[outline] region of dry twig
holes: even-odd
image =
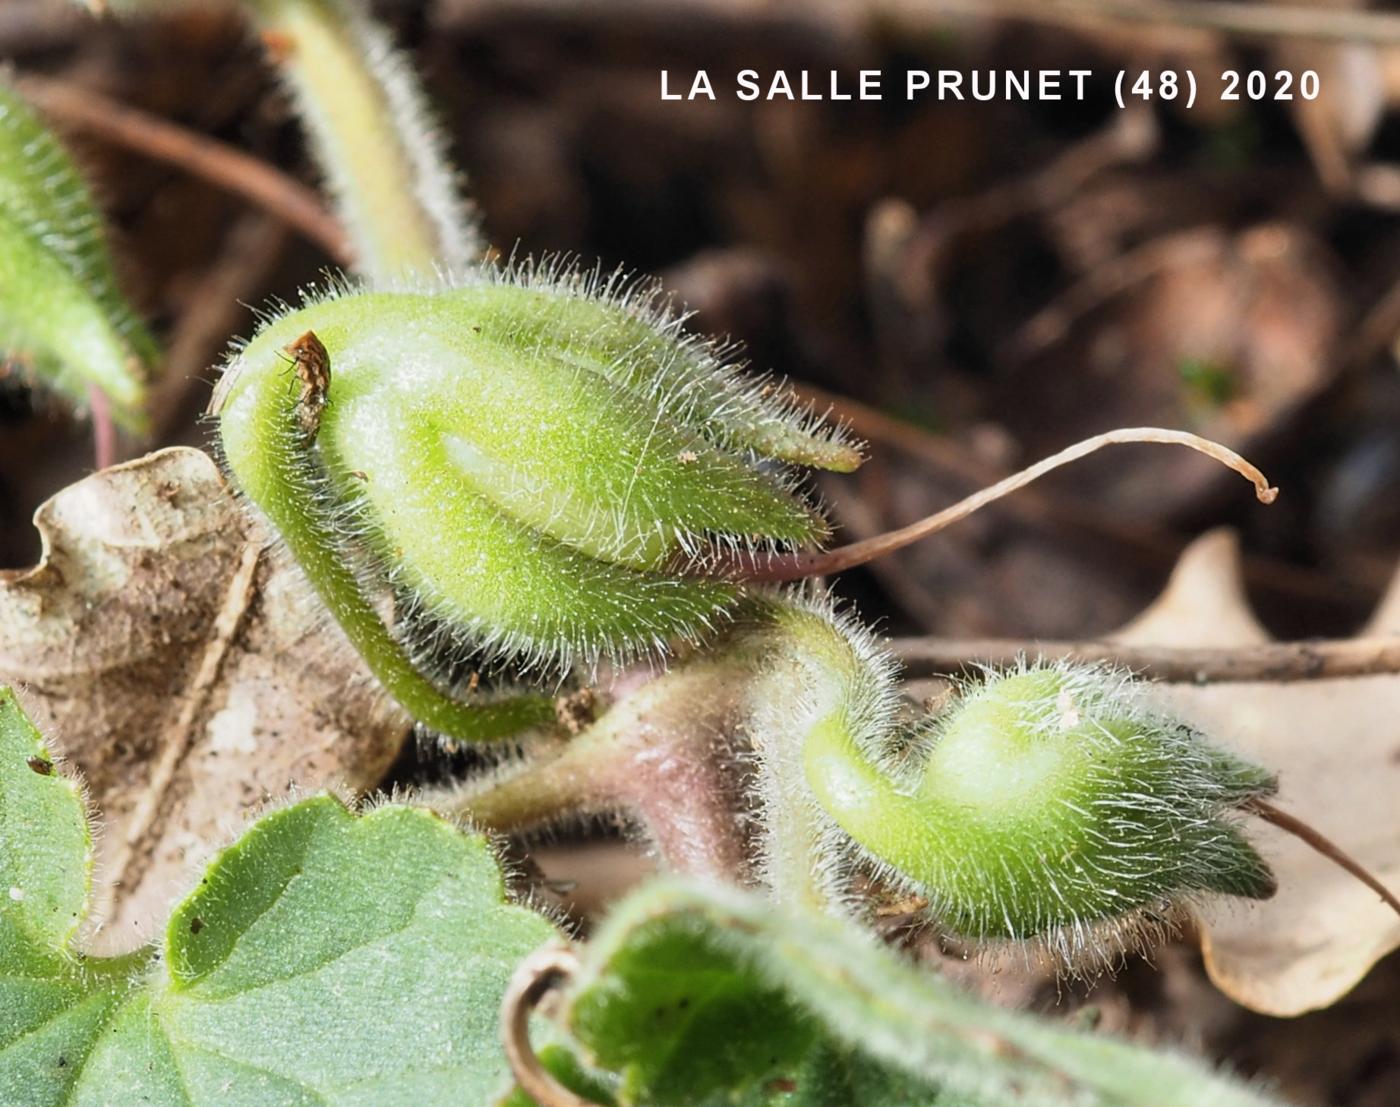
[[[1235,0],[939,0],[942,10],[1016,18],[1040,23],[1067,24],[1102,21],[1183,27],[1253,38],[1293,38],[1386,45],[1400,44],[1400,14],[1332,6],[1306,7],[1272,3],[1252,3]],[[908,11],[907,3],[893,5],[897,10]]]
[[[978,665],[1009,665],[1024,657],[1114,663],[1168,683],[1289,682],[1400,673],[1400,637],[1267,643],[1235,647],[1173,647],[1119,643],[1107,640],[1053,641],[911,637],[892,640],[892,648],[912,676],[942,675]]]
[[[1262,819],[1298,839],[1348,873],[1376,893],[1396,914],[1400,916],[1400,899],[1363,866],[1340,847],[1324,836],[1309,824],[1258,797],[1247,801],[1246,808]]]
[[[578,959],[571,949],[562,945],[551,945],[537,951],[525,959],[515,971],[508,985],[501,1007],[501,1035],[507,1058],[513,1074],[521,1089],[542,1107],[599,1107],[593,1101],[582,1098],[560,1084],[539,1061],[529,1040],[529,1021],[531,1013],[545,995],[577,972]]]
[[[1111,445],[1139,443],[1181,445],[1210,457],[1250,480],[1261,503],[1272,503],[1278,493],[1255,466],[1228,448],[1188,432],[1152,427],[1113,430],[1081,441],[946,508],[908,526],[858,542],[825,551],[764,555],[747,551],[717,550],[704,562],[707,575],[758,583],[788,581],[830,574],[865,564],[945,529],[1054,470]]]
[[[151,395],[150,412],[154,441],[166,442],[185,431],[205,408],[210,381],[207,370],[229,338],[249,322],[248,301],[261,292],[282,258],[289,235],[284,225],[261,212],[250,212],[232,226],[226,235],[217,261],[186,290],[175,327],[166,346],[165,366]]]
[[[664,8],[664,17],[670,25],[680,20],[753,18],[756,10],[768,19],[851,32],[872,21],[923,29],[952,16],[1013,19],[1048,25],[1075,27],[1118,23],[1179,27],[1253,39],[1300,39],[1392,45],[1400,44],[1400,14],[1335,6],[1309,7],[1230,0],[804,0],[755,4],[750,0],[678,0]],[[617,20],[645,20],[663,17],[654,0],[595,0],[585,7],[574,0],[456,0],[446,5],[450,18],[483,20],[500,10],[576,14],[585,9],[589,18],[610,17]]]

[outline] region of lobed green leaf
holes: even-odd
[[[70,946],[86,905],[90,843],[76,786],[63,776],[31,767],[52,762],[7,691],[0,702],[0,884],[11,890],[0,902],[0,1102],[36,1107],[200,1107],[204,1104],[450,1106],[489,1102],[509,1085],[497,1031],[499,1003],[515,963],[554,933],[544,917],[505,901],[502,877],[485,838],[466,834],[426,810],[390,804],[356,817],[332,796],[317,795],[265,816],[211,862],[198,886],[173,912],[160,947],[109,960],[84,958]]]

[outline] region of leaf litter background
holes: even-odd
[[[1284,490],[1271,510],[1189,454],[1141,449],[1082,465],[928,543],[840,581],[840,589],[891,634],[1081,638],[1203,645],[1400,631],[1400,380],[1392,352],[1400,317],[1400,52],[1361,46],[1238,42],[1204,31],[1141,26],[1033,27],[1007,19],[947,19],[913,5],[775,5],[715,0],[575,5],[552,0],[444,0],[382,9],[422,63],[498,248],[567,251],[656,273],[698,312],[696,326],[744,339],[755,362],[894,416],[924,433],[868,424],[874,459],[861,473],[823,488],[852,537],[906,522],[1085,433],[1138,422],[1191,428],[1247,451]],[[99,943],[129,947],[196,861],[264,800],[299,786],[428,784],[446,770],[407,738],[405,721],[366,685],[350,654],[196,453],[172,451],[88,479],[37,507],[91,470],[87,430],[12,383],[0,395],[0,669],[40,725],[82,768],[105,815]],[[1284,879],[1277,901],[1214,915],[1193,935],[1084,994],[1016,966],[970,966],[889,923],[929,963],[1005,1003],[1070,1014],[1089,1003],[1105,1025],[1159,1041],[1184,1041],[1310,1105],[1400,1103],[1399,929],[1366,891],[1289,842],[1259,831]],[[252,327],[247,307],[311,281],[329,261],[267,216],[177,171],[77,132],[71,138],[114,218],[129,287],[169,350],[152,447],[207,442],[197,418],[225,340]],[[260,54],[234,17],[206,11],[127,27],[88,21],[57,0],[11,0],[0,13],[0,56],[217,136],[309,180],[300,141]],[[1283,800],[1394,883],[1400,874],[1400,676],[1298,684],[1163,688],[1173,706],[1282,772]],[[1316,104],[1159,106],[1121,114],[1104,98],[1085,104],[661,104],[656,72],[905,67],[1318,69],[1327,95]],[[647,864],[618,842],[558,841],[534,858],[583,921]]]

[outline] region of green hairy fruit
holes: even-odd
[[[154,344],[129,309],[118,288],[96,204],[70,156],[17,94],[0,82],[0,341],[9,357],[79,405],[86,403],[93,388],[108,398],[115,419],[129,430],[141,430],[147,371],[155,356]]]
[[[798,493],[789,462],[849,471],[861,458],[837,431],[804,413],[772,383],[742,378],[720,348],[682,334],[680,322],[649,293],[584,279],[516,272],[426,292],[340,292],[267,322],[231,365],[214,400],[222,449],[235,483],[271,520],[310,579],[382,681],[419,720],[456,738],[484,736],[438,703],[372,608],[374,590],[391,587],[399,598],[408,654],[472,653],[562,673],[577,663],[662,653],[672,639],[701,636],[723,619],[742,593],[738,585],[693,576],[709,550],[765,551],[817,544],[828,534],[821,514]],[[288,351],[304,339],[325,352],[319,370]]]
[[[1138,931],[1169,925],[1176,907],[1206,893],[1265,898],[1276,888],[1270,871],[1234,823],[1242,805],[1274,790],[1270,775],[1211,745],[1193,729],[1142,707],[1140,690],[1128,675],[1099,666],[1031,663],[965,683],[939,715],[900,733],[892,664],[867,633],[814,603],[774,606],[778,634],[757,678],[754,734],[765,801],[767,879],[782,898],[840,898],[840,872],[830,864],[831,850],[846,851],[892,886],[926,898],[933,917],[949,931],[972,940],[1037,939],[1069,963],[1131,941]]]

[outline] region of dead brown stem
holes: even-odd
[[[998,502],[995,509],[1040,529],[1112,543],[1119,550],[1132,553],[1151,565],[1173,565],[1187,543],[1187,537],[1140,520],[1128,521],[1080,499],[1040,487],[1030,487],[1016,497]],[[795,393],[815,410],[825,410],[860,436],[925,462],[942,476],[978,489],[1003,477],[1005,472],[983,461],[952,438],[941,436],[860,402],[804,383]],[[1241,565],[1247,583],[1264,591],[1309,603],[1343,604],[1358,601],[1353,590],[1299,567],[1246,554]],[[1396,309],[1400,319],[1400,291],[1396,292]]]
[[[751,18],[754,9],[775,11],[794,21],[841,31],[858,31],[870,22],[922,30],[956,16],[1009,19],[1074,28],[1115,23],[1178,27],[1256,39],[1290,38],[1392,45],[1400,44],[1400,16],[1387,12],[1332,6],[1303,7],[1277,3],[1253,3],[1236,0],[937,0],[805,0],[800,4],[755,5],[751,0],[676,0],[664,10],[671,24],[682,17]],[[470,5],[458,4],[474,21],[486,18],[497,10],[577,13],[585,9],[589,17],[642,20],[658,17],[654,0],[596,0],[584,9],[574,0],[478,0]]]
[[[1357,861],[1338,846],[1307,823],[1261,799],[1256,798],[1248,801],[1244,807],[1265,821],[1292,835],[1347,872],[1376,893],[1396,914],[1400,916],[1400,899]]]
[[[539,950],[527,957],[512,975],[502,1002],[500,1026],[504,1049],[513,1074],[521,1089],[541,1107],[600,1107],[593,1101],[582,1098],[560,1084],[538,1059],[529,1040],[529,1019],[533,1010],[547,993],[572,977],[578,968],[578,957],[568,946],[552,945]]]
[[[1152,443],[1184,446],[1209,456],[1253,482],[1259,501],[1272,504],[1278,492],[1255,466],[1229,448],[1185,431],[1144,427],[1119,429],[1088,438],[979,491],[957,503],[918,522],[878,536],[827,551],[767,555],[725,551],[715,553],[705,564],[706,575],[759,583],[782,582],[835,573],[867,563],[938,532],[1058,468],[1112,445],[1135,443]]]
[[[1168,683],[1289,682],[1400,673],[1400,638],[1385,637],[1269,643],[1236,647],[1171,647],[1117,643],[1109,640],[1055,641],[915,637],[892,640],[891,647],[913,677],[953,673],[972,665],[1009,665],[1023,657],[1114,663]]]
[[[16,82],[21,93],[45,114],[61,124],[93,133],[108,141],[181,168],[227,192],[246,198],[317,244],[341,265],[354,262],[347,235],[325,207],[316,192],[257,158],[228,145],[68,82],[26,74]]]

